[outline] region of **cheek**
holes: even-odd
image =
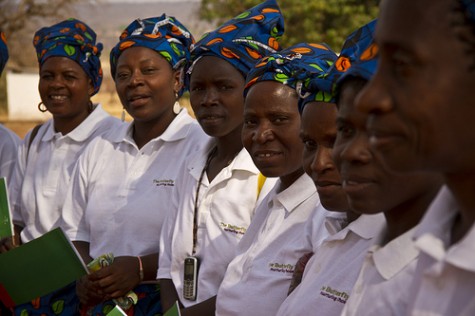
[[[243,144],[243,145],[246,149],[246,150],[250,151],[252,144],[252,136],[253,134],[252,130],[247,129],[243,129],[241,133],[241,140]]]
[[[313,174],[312,173],[311,167],[314,159],[314,154],[305,149],[305,147],[304,146],[303,152],[303,156],[302,158],[304,171],[309,175]]]

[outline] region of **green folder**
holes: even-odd
[[[19,247],[0,255],[0,300],[8,307],[12,307],[16,305],[28,302],[36,298],[47,294],[63,287],[71,283],[87,273],[87,269],[80,256],[70,241],[60,228],[56,228],[40,237]]]
[[[181,316],[179,305],[177,300],[174,305],[168,310],[167,311],[163,316]]]
[[[13,236],[13,225],[11,219],[11,214],[8,196],[8,192],[6,178],[2,177],[0,180],[0,239]]]

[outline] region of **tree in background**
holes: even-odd
[[[70,15],[71,5],[81,0],[0,0],[0,28],[6,33],[10,56],[8,66],[16,68],[31,67],[36,67],[37,63],[34,51],[30,49],[26,50],[23,48],[32,46],[33,35],[37,29],[36,25],[46,25],[51,24]]]
[[[278,0],[278,3],[284,16],[285,22],[285,32],[280,43],[285,47],[302,42],[324,42],[331,46],[334,50],[339,51],[346,37],[353,31],[377,17],[379,0]],[[250,8],[263,1],[257,0],[201,0],[200,15],[203,19],[214,22],[218,25],[231,18],[248,8]]]

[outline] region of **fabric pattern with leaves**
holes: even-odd
[[[7,42],[6,37],[4,32],[0,31],[0,74],[2,73],[6,63],[9,57],[8,53]]]
[[[232,19],[226,22],[215,30],[204,35],[197,43],[191,53],[191,59],[187,74],[190,75],[193,68],[193,64],[203,56],[210,55],[222,58],[230,63],[245,76],[257,61],[268,54],[276,52],[280,50],[280,45],[278,41],[284,32],[284,22],[282,14],[276,0],[268,0],[238,15]]]
[[[43,27],[34,34],[33,44],[36,50],[38,61],[41,66],[48,58],[53,56],[66,57],[78,63],[91,79],[94,87],[94,94],[98,92],[102,82],[103,74],[100,59],[100,55],[103,48],[102,43],[96,43],[96,34],[90,27],[83,22],[72,18],[48,27]]]

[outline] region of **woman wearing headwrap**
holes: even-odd
[[[267,177],[279,177],[275,185],[256,210],[252,222],[237,248],[236,256],[228,266],[224,279],[219,289],[216,302],[216,315],[274,315],[287,294],[297,260],[312,250],[309,240],[319,242],[326,236],[322,225],[327,212],[321,205],[315,188],[310,177],[304,173],[302,166],[303,145],[299,137],[300,127],[300,117],[298,109],[298,87],[306,85],[311,74],[323,75],[336,59],[336,55],[325,44],[310,44],[302,43],[265,57],[255,65],[247,76],[245,93],[244,124],[242,131],[242,143],[263,175]],[[306,223],[310,221],[318,229],[310,230],[316,233],[312,236],[308,235]]]
[[[17,157],[17,150],[20,143],[20,138],[14,133],[0,124],[0,177],[6,177],[8,185],[10,183],[13,170]],[[8,50],[6,41],[6,37],[4,32],[0,31],[0,75],[2,74],[3,70],[8,59]]]
[[[133,117],[133,122],[125,125],[91,144],[79,160],[68,192],[63,210],[63,218],[65,231],[87,263],[103,255],[110,253],[108,266],[81,279],[76,289],[82,305],[82,312],[97,315],[106,314],[115,304],[112,299],[128,296],[136,304],[126,308],[129,315],[151,315],[161,312],[160,293],[156,280],[159,238],[164,218],[170,211],[171,198],[176,186],[175,180],[189,154],[202,147],[208,138],[193,118],[177,102],[183,91],[182,68],[189,58],[189,50],[194,41],[189,31],[175,18],[163,14],[162,16],[135,20],[124,30],[110,56],[111,70],[119,97],[125,109]]]
[[[355,233],[359,233],[359,241],[351,249],[359,252],[346,252],[337,258],[338,262],[351,262],[352,257],[343,258],[353,253],[353,266],[347,266],[346,283],[339,283],[340,288],[330,287],[331,289],[346,293],[342,315],[407,315],[405,311],[409,299],[408,292],[399,289],[407,288],[413,276],[419,253],[414,246],[411,237],[416,226],[441,185],[441,177],[433,173],[421,173],[401,174],[388,169],[380,155],[369,147],[369,138],[366,127],[366,114],[358,111],[355,106],[358,94],[376,70],[378,48],[374,43],[375,20],[350,34],[333,69],[337,73],[335,91],[338,106],[337,121],[338,131],[333,150],[333,158],[339,169],[350,208],[362,216],[352,223],[351,237],[356,237]],[[384,214],[384,222],[378,231],[366,220],[366,226],[359,230],[353,229],[364,223],[365,215]],[[322,292],[327,298],[335,296],[335,292],[326,288]],[[348,249],[344,244],[340,244],[340,248],[343,252]],[[370,247],[365,250],[362,246]]]
[[[279,8],[274,0],[270,0],[248,10],[203,37],[195,46],[187,75],[190,89],[190,101],[198,121],[205,132],[212,137],[205,148],[189,161],[177,183],[178,187],[173,202],[173,211],[167,219],[166,230],[162,231],[160,247],[160,259],[158,275],[162,288],[162,301],[165,311],[177,300],[186,308],[181,311],[183,315],[199,315],[214,314],[215,297],[228,263],[232,260],[236,246],[249,225],[259,196],[259,172],[249,155],[243,148],[240,136],[243,122],[243,110],[244,104],[243,93],[246,74],[259,59],[268,54],[280,49],[277,39],[283,34],[283,18]],[[186,257],[193,257],[199,260],[195,297],[186,295],[188,287],[184,285],[184,262]]]
[[[473,124],[475,109],[473,90],[475,83],[475,0],[408,1],[390,0],[382,3],[377,30],[377,42],[381,56],[376,73],[360,95],[356,108],[369,114],[368,126],[371,137],[371,145],[382,154],[387,165],[400,172],[419,170],[438,172],[443,175],[446,184],[432,203],[413,237],[417,247],[421,252],[416,272],[408,288],[410,299],[409,308],[404,315],[475,315],[475,303],[473,296],[475,289],[475,258],[474,254],[475,236],[475,131]]]
[[[11,197],[12,215],[16,233],[16,245],[28,242],[61,225],[60,224],[61,210],[73,169],[78,157],[93,139],[121,124],[119,120],[106,113],[99,104],[92,104],[91,97],[98,92],[102,79],[102,71],[99,58],[103,44],[96,43],[96,34],[83,21],[68,19],[52,26],[43,28],[36,32],[33,40],[39,64],[39,91],[42,102],[37,106],[41,112],[49,111],[53,118],[28,133],[19,149],[18,158],[10,188]],[[38,312],[52,312],[52,296],[41,297]],[[74,310],[73,303],[69,304],[59,295],[57,299],[59,306],[64,306],[63,312],[67,314]],[[34,310],[35,306],[28,304],[16,308],[15,313],[22,313],[23,309]],[[0,251],[6,251],[15,245],[10,242],[5,242]]]

